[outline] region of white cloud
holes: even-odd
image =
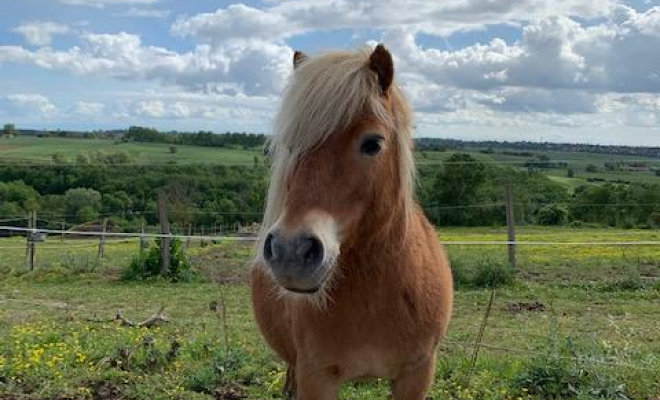
[[[415,33],[401,29],[388,31],[383,36],[384,41],[391,47],[404,71],[424,76],[428,81],[443,85],[482,90],[507,87],[529,87],[551,89],[578,89],[621,92],[660,92],[660,52],[654,52],[649,49],[660,48],[660,36],[650,35],[641,30],[639,21],[646,21],[659,12],[660,6],[641,14],[627,8],[625,18],[590,26],[584,26],[565,16],[550,17],[531,23],[524,28],[522,39],[511,45],[497,38],[486,44],[477,44],[455,51],[438,50],[434,48],[424,49],[417,44]]]
[[[175,34],[196,36],[211,41],[265,39],[280,40],[310,31],[365,28],[378,29],[407,28],[413,31],[436,35],[446,35],[459,31],[481,29],[487,25],[535,20],[555,15],[579,16],[585,18],[601,17],[609,14],[616,4],[616,0],[602,0],[595,2],[586,2],[582,0],[529,0],[495,1],[490,0],[444,1],[410,0],[402,7],[400,1],[390,0],[370,0],[358,1],[336,0],[313,0],[309,1],[271,1],[271,6],[262,9],[241,4],[233,4],[211,13],[205,13],[179,19],[171,28]]]
[[[31,51],[15,46],[0,46],[0,64],[4,62],[13,62],[33,64],[48,69],[63,70],[82,75],[95,74],[128,80],[145,79],[153,79],[172,84],[177,84],[193,90],[254,94],[275,93],[281,90],[290,71],[292,51],[288,46],[264,42],[237,43],[225,46],[198,45],[194,50],[183,53],[174,52],[161,47],[147,46],[143,45],[139,36],[123,32],[116,34],[83,34],[81,38],[83,46],[60,51],[47,48]]]
[[[122,15],[130,17],[147,18],[156,18],[160,19],[168,17],[171,14],[171,10],[161,9],[150,9],[144,8],[132,7]]]
[[[54,22],[50,22],[32,21],[34,22],[25,23],[13,29],[13,31],[22,35],[29,44],[37,46],[45,46],[50,45],[53,36],[68,33],[71,29],[66,25]]]
[[[489,96],[483,96],[479,101],[493,109],[506,112],[533,112],[567,114],[580,113],[595,113],[599,111],[597,105],[597,96],[593,93],[577,90],[556,89],[552,90],[545,89],[529,88],[508,88],[491,92]]]
[[[139,4],[143,5],[152,4],[159,2],[161,0],[60,0],[60,2],[71,5],[84,6],[96,8],[104,8],[108,6],[122,5],[133,4]]]
[[[78,101],[75,105],[75,113],[82,116],[97,116],[101,115],[105,108],[105,104],[98,102],[94,102]]]
[[[54,115],[58,109],[50,102],[48,98],[43,95],[34,93],[17,93],[8,95],[6,97],[10,104],[10,111],[19,114],[28,114],[37,113],[41,116],[46,117]]]

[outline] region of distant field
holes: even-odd
[[[262,152],[254,150],[230,149],[215,147],[189,146],[176,146],[176,153],[171,153],[167,144],[153,143],[127,143],[105,139],[56,138],[52,137],[45,138],[35,137],[20,136],[9,139],[0,139],[0,162],[33,163],[52,163],[52,154],[59,153],[64,154],[68,162],[75,162],[76,156],[83,155],[88,156],[97,151],[107,153],[126,152],[134,163],[145,164],[165,164],[175,162],[179,164],[205,163],[222,164],[254,164],[254,157],[263,158]]]
[[[630,162],[641,161],[646,163],[649,167],[660,168],[660,159],[646,159],[641,157],[627,156],[616,156],[605,154],[574,152],[540,151],[529,151],[534,154],[550,156],[550,162],[565,162],[569,165],[565,168],[557,168],[545,169],[541,171],[552,179],[572,189],[584,184],[596,184],[619,181],[635,183],[655,183],[660,184],[660,177],[655,175],[654,171],[607,171],[603,165],[607,162]],[[523,168],[522,165],[531,158],[526,156],[518,156],[502,154],[500,150],[494,153],[485,154],[475,149],[468,149],[459,151],[471,155],[482,162]],[[418,153],[417,159],[420,164],[434,164],[442,162],[458,151],[451,151],[442,152],[426,151]],[[587,172],[586,167],[591,164],[597,166],[597,172]],[[567,173],[567,167],[573,169],[574,173],[573,178],[568,178]]]
[[[263,163],[263,154],[261,150],[250,150],[195,146],[176,146],[176,153],[171,153],[167,144],[155,143],[128,143],[104,139],[87,139],[50,137],[46,138],[22,136],[9,139],[0,139],[0,162],[11,163],[52,163],[52,154],[63,153],[69,163],[73,163],[79,154],[89,156],[97,151],[105,153],[125,152],[135,164],[159,165],[172,163],[183,164],[232,164],[253,165],[256,159]],[[566,169],[549,169],[542,171],[554,180],[572,189],[585,184],[598,184],[604,181],[619,181],[643,183],[660,183],[660,177],[656,176],[653,171],[631,172],[627,171],[606,171],[603,163],[618,161],[628,162],[643,160],[639,157],[573,152],[531,151],[535,154],[544,154],[550,157],[550,161],[565,162],[574,170],[574,178],[566,178]],[[475,149],[468,148],[461,151],[469,154],[482,162],[518,167],[528,161],[530,157],[501,154],[501,151],[489,154],[482,153]],[[435,165],[441,163],[458,151],[425,151],[417,153],[417,163]],[[660,168],[660,159],[656,160],[645,160],[650,167]],[[590,164],[595,165],[598,169],[596,173],[585,172],[586,167]]]

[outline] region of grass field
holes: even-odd
[[[253,164],[255,156],[264,157],[261,152],[252,150],[230,149],[215,147],[191,146],[176,146],[176,153],[170,153],[168,144],[150,143],[131,143],[102,139],[62,138],[50,137],[46,138],[22,136],[18,136],[10,139],[0,139],[0,162],[33,163],[52,163],[52,154],[63,153],[69,162],[75,162],[76,156],[83,155],[88,156],[96,151],[108,153],[126,152],[134,163],[151,165],[156,164],[166,164],[172,162],[179,164],[203,163],[220,164]]]
[[[64,241],[49,238],[38,250],[38,270],[25,273],[23,239],[0,239],[0,339],[0,379],[0,399],[278,399],[284,376],[283,366],[269,351],[256,330],[244,279],[251,246],[224,242],[188,249],[192,263],[206,278],[198,282],[173,284],[163,282],[129,283],[116,280],[119,271],[137,250],[136,242],[113,242],[108,245],[108,258],[95,265],[96,240]],[[660,260],[660,246],[568,246],[557,244],[551,246],[519,245],[519,268],[514,281],[498,288],[474,370],[469,367],[474,345],[490,296],[490,290],[468,282],[459,286],[450,331],[438,354],[438,368],[429,399],[654,399],[660,396]],[[456,275],[465,276],[507,269],[504,246],[458,245],[450,242],[505,240],[504,230],[492,228],[441,229]],[[659,241],[659,231],[600,229],[546,229],[521,227],[518,240],[565,242]],[[378,381],[344,385],[341,399],[387,399],[387,382]],[[154,313],[162,305],[171,322],[153,329],[126,327],[103,321],[112,318],[117,309],[128,319],[139,321]]]

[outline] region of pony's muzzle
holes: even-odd
[[[263,257],[266,264],[272,271],[274,276],[280,285],[290,291],[302,293],[312,293],[319,290],[326,275],[326,268],[324,264],[325,249],[323,243],[316,235],[305,233],[300,233],[293,235],[284,235],[276,230],[268,234],[264,242]]]

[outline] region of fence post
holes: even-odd
[[[146,240],[144,235],[145,233],[145,224],[143,220],[141,223],[141,227],[139,241],[139,249],[140,255],[146,248]]]
[[[100,263],[101,259],[105,257],[105,246],[106,238],[107,224],[108,218],[103,218],[102,234],[99,241],[99,245],[97,257],[97,263]]]
[[[170,266],[170,227],[167,215],[167,205],[165,195],[161,192],[158,197],[158,216],[159,220],[161,237],[160,240],[161,268],[161,275],[165,276],[169,272]]]
[[[60,236],[61,242],[64,242],[65,236],[65,231],[66,227],[65,224],[66,224],[63,220],[61,223],[61,238]]]
[[[510,242],[515,242],[515,223],[513,205],[513,197],[512,188],[511,184],[506,184],[505,188],[506,204],[507,239]],[[514,270],[517,268],[516,247],[514,243],[508,243],[507,247],[509,263]]]
[[[28,227],[30,230],[26,232],[26,260],[25,258],[26,269],[31,270],[32,270],[31,265],[31,244],[32,234],[31,229],[33,228],[33,224],[32,211],[29,211],[28,216]]]
[[[187,249],[190,248],[191,244],[192,230],[192,224],[189,223],[188,226],[188,236],[186,240],[186,247]]]

